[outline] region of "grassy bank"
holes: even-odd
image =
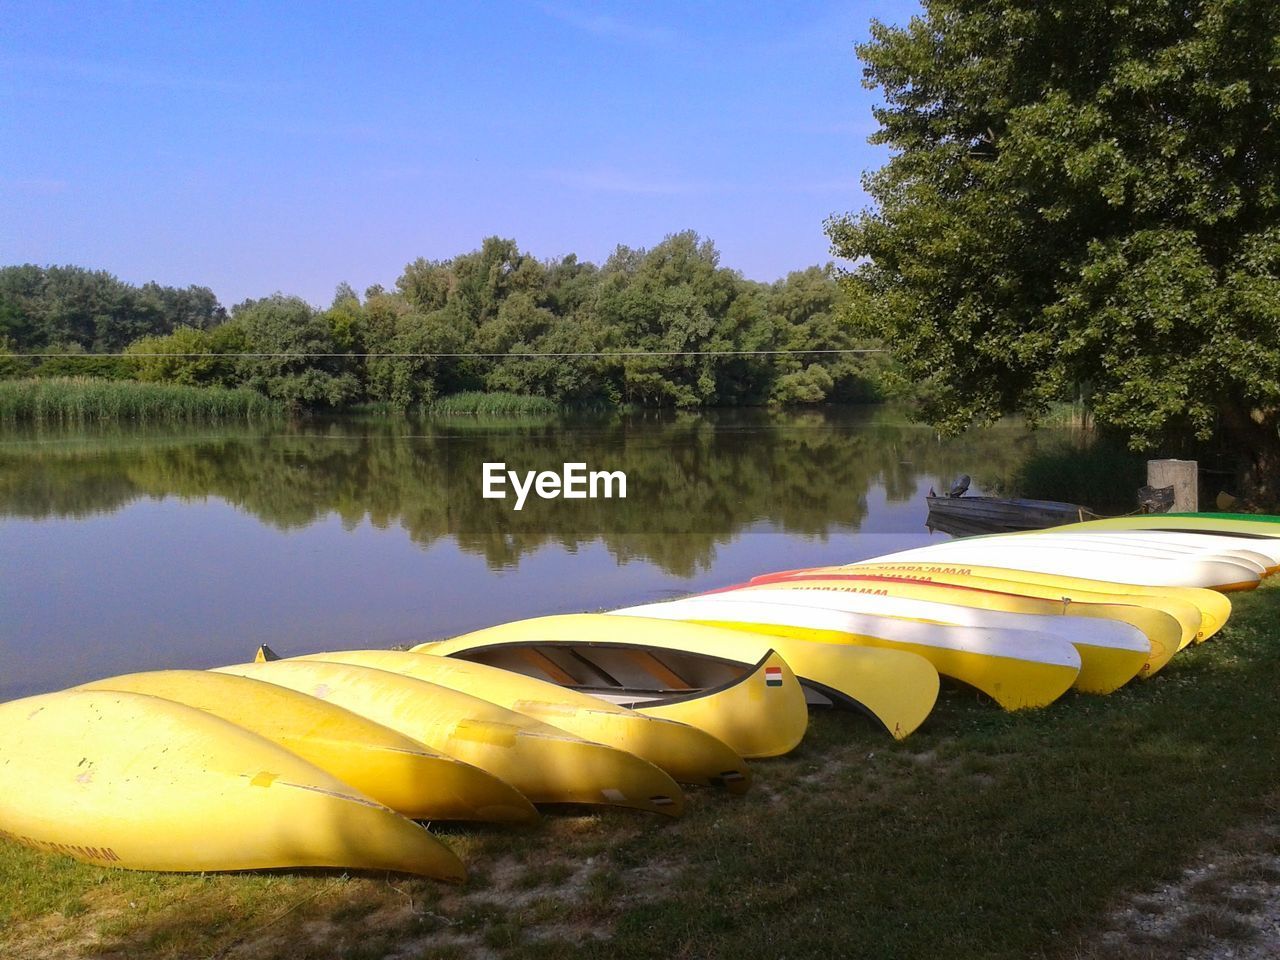
[[[189,423],[261,420],[281,415],[280,406],[255,391],[83,378],[0,380],[0,421],[80,424],[99,422]]]
[[[1200,849],[1276,813],[1280,719],[1280,588],[1239,597],[1231,623],[1215,640],[1183,652],[1158,677],[1106,697],[1070,696],[1044,711],[1006,715],[972,693],[949,688],[923,730],[898,744],[854,714],[819,712],[801,749],[787,759],[756,763],[757,786],[743,798],[695,790],[683,821],[668,824],[620,814],[552,815],[534,830],[460,830],[447,833],[473,874],[461,889],[400,877],[287,872],[246,876],[166,876],[107,871],[0,844],[0,954],[135,957],[380,957],[395,950],[412,957],[758,957],[799,956],[999,958],[1073,958],[1096,942],[1110,909],[1179,875]],[[1108,951],[1107,956],[1183,955],[1185,950],[1137,944]],[[1221,922],[1214,928],[1220,936],[1248,936],[1248,926]]]

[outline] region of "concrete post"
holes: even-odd
[[[1170,512],[1198,512],[1198,465],[1196,461],[1187,460],[1167,459],[1167,460],[1148,460],[1147,485],[1156,488],[1174,487],[1174,502]]]

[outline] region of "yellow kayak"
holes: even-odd
[[[381,650],[357,650],[317,654],[281,663],[321,661],[370,667],[441,686],[464,696],[478,697],[552,727],[562,733],[624,751],[657,766],[681,783],[724,786],[736,793],[748,789],[752,774],[740,755],[708,733],[680,723],[644,716],[586,695],[516,673],[443,660],[413,652]]]
[[[1060,600],[1075,600],[1078,594],[1084,600],[1088,594],[1101,594],[1120,598],[1113,602],[1136,604],[1170,612],[1186,627],[1193,619],[1185,614],[1184,604],[1190,604],[1198,613],[1200,622],[1192,641],[1201,642],[1217,633],[1225,624],[1231,613],[1231,602],[1228,596],[1216,590],[1190,587],[1157,587],[1061,576],[1001,567],[913,562],[883,562],[867,561],[835,567],[824,567],[753,578],[753,583],[769,580],[794,573],[853,572],[899,576],[962,585],[984,578],[1018,585],[1018,591],[1034,588],[1033,595]]]
[[[1265,570],[1262,562],[1240,557],[1217,556],[1212,553],[1169,551],[1143,545],[1123,545],[1081,541],[1055,542],[1053,533],[1037,535],[1001,534],[941,542],[872,558],[877,562],[899,562],[1010,567],[1068,577],[1083,577],[1147,586],[1212,588],[1226,593],[1256,589]]]
[[[620,644],[696,655],[744,665],[755,665],[773,649],[780,654],[803,684],[809,703],[848,706],[867,712],[896,738],[906,737],[924,721],[935,704],[939,686],[937,670],[925,659],[907,652],[811,643],[782,636],[772,636],[649,618],[606,614],[578,614],[538,618],[499,625],[449,640],[419,646],[414,650],[506,667],[526,657],[526,651],[584,648],[601,644]]]
[[[1061,617],[1072,603],[1103,603],[1118,604],[1122,607],[1143,607],[1173,617],[1179,628],[1178,650],[1194,642],[1201,631],[1201,615],[1197,606],[1184,600],[1167,598],[1158,600],[1133,595],[1102,593],[1086,590],[1058,590],[1033,582],[1021,582],[982,576],[957,576],[946,573],[913,573],[893,568],[891,564],[867,564],[867,566],[829,568],[825,571],[817,571],[774,577],[758,577],[748,586],[752,589],[809,584],[811,589],[822,589],[818,585],[843,580],[853,585],[861,585],[859,592],[869,595],[878,579],[915,584],[935,584],[959,590],[985,590],[992,593],[1049,600],[1057,605],[1056,613],[1035,615]],[[1114,616],[1102,620],[1117,620]]]
[[[629,807],[678,817],[683,809],[683,795],[670,777],[652,765],[626,753],[573,737],[561,730],[479,698],[388,671],[341,663],[293,660],[226,666],[217,671],[267,681],[325,700],[366,717],[506,781],[534,802],[601,804]]]
[[[549,682],[598,699],[599,703],[570,696],[564,699],[590,710],[616,712],[625,707],[650,717],[682,723],[707,732],[745,759],[775,757],[788,753],[800,744],[809,722],[804,688],[781,656],[771,651],[753,667],[711,658],[657,652],[643,647],[601,645],[566,653],[562,651],[547,655],[529,650],[522,656],[510,657],[505,669],[538,681],[522,693],[544,698],[553,695],[543,684]],[[461,669],[483,675],[489,668],[445,660],[449,673]]]
[[[910,632],[890,623],[913,625],[929,634],[964,627],[972,630],[1001,632],[1015,649],[1031,636],[1040,635],[1071,644],[1079,655],[1080,669],[1072,685],[1081,692],[1104,694],[1112,692],[1138,676],[1151,656],[1151,645],[1145,634],[1127,622],[1019,613],[906,597],[890,596],[873,591],[849,590],[838,574],[795,579],[769,580],[682,601],[687,604],[724,597],[741,597],[776,603],[817,604],[848,612],[846,623],[834,625],[852,633],[907,637]],[[859,623],[852,614],[874,615],[874,619]],[[968,678],[952,672],[957,679],[969,682]]]
[[[211,714],[168,700],[125,692],[72,690],[0,703],[0,835],[43,851],[64,854],[96,865],[160,871],[217,871],[301,867],[389,870],[460,881],[465,869],[451,850],[425,830],[281,747]]]
[[[536,821],[538,814],[527,798],[510,785],[478,768],[431,749],[422,743],[333,704],[272,683],[211,671],[167,670],[119,676],[82,685],[76,689],[122,691],[159,697],[204,711],[253,732],[301,757],[379,802],[414,820]]]
[[[819,588],[828,590],[916,600],[1047,617],[1091,618],[1121,622],[1137,628],[1147,639],[1151,648],[1137,676],[1145,678],[1162,669],[1179,649],[1183,634],[1181,625],[1170,615],[1159,610],[1132,604],[1074,602],[1065,605],[1060,601],[966,587],[934,581],[907,580],[875,577],[844,570],[831,574],[803,575],[756,584],[757,587],[801,590]]]
[[[615,702],[650,716],[685,723],[711,733],[748,759],[783,756],[799,745],[808,726],[808,708],[803,687],[783,658],[773,650],[752,668],[725,664],[725,668],[736,667],[736,675],[720,684],[698,688],[681,686],[699,683],[684,669],[675,674],[673,686],[655,695],[648,691],[610,692],[599,689],[592,691],[598,696],[609,696]],[[624,647],[595,647],[574,662],[590,664],[613,680],[624,674],[622,668],[638,659],[656,662],[670,671],[669,663],[649,649]]]

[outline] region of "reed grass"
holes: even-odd
[[[81,377],[0,381],[0,421],[74,424],[121,421],[144,423],[190,423],[261,420],[279,416],[282,410],[277,403],[251,390],[103,380]]]
[[[438,398],[430,407],[430,413],[449,415],[467,414],[472,415],[509,415],[548,414],[558,412],[561,408],[556,402],[544,397],[503,392],[466,391]]]

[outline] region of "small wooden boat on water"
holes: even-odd
[[[977,496],[936,496],[932,492],[926,499],[929,511],[927,522],[929,528],[956,535],[980,533],[1035,530],[1094,519],[1098,516],[1083,506],[1062,502],[1027,499],[1007,499]]]

